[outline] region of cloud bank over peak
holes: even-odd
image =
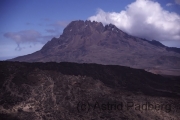
[[[120,29],[132,35],[151,40],[153,39],[162,41],[165,40],[165,41],[170,40],[180,40],[180,15],[177,14],[163,9],[159,3],[151,0],[136,0],[136,1],[128,5],[125,10],[119,12],[106,12],[101,9],[98,9],[97,14],[88,18],[89,20],[94,21],[102,22],[104,24],[109,24],[111,23],[115,25]]]

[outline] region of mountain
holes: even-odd
[[[180,103],[179,105],[180,97],[180,77],[174,76],[163,76],[150,73],[140,69],[135,69],[128,67],[113,65],[85,64],[69,63],[65,62],[59,63],[52,62],[42,63],[12,62],[4,61],[0,63],[0,118],[3,120],[77,120],[85,119],[84,120],[151,120],[159,119],[157,120],[167,119],[180,120]]]
[[[11,61],[37,62],[52,62],[50,61],[59,62],[66,62],[89,63],[93,63],[115,65],[119,65],[128,66],[133,68],[137,68],[144,69],[147,71],[158,74],[173,75],[180,75],[180,48],[173,48],[167,47],[155,40],[151,41],[129,35],[119,29],[114,25],[110,24],[104,26],[101,22],[96,22],[77,20],[79,21],[72,21],[64,30],[62,34],[59,38],[52,38],[52,40],[46,43],[42,48],[42,49],[34,53],[27,55],[18,57],[10,60]]]

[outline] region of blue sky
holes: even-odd
[[[29,54],[41,49],[42,46],[53,37],[59,37],[62,33],[63,30],[68,23],[74,20],[94,20],[107,24],[111,23],[116,25],[121,29],[130,34],[140,37],[144,37],[151,40],[153,39],[157,39],[164,44],[168,46],[180,47],[180,42],[179,38],[180,34],[180,0],[150,0],[149,4],[146,0],[107,0],[49,0],[1,0],[0,3],[0,60],[3,60],[23,55]],[[121,20],[122,22],[116,20],[121,19],[124,14],[130,18],[138,13],[137,6],[142,3],[150,6],[149,7],[149,11],[141,13],[142,14],[139,18],[137,22],[131,21],[125,21],[125,19]],[[150,23],[141,25],[142,31],[134,30],[138,27],[133,25],[138,25],[145,19],[139,19],[144,17],[149,18],[152,17]],[[151,22],[157,17],[160,23],[156,24]],[[154,15],[154,13],[166,14],[160,17],[163,19],[158,18],[159,15]],[[147,13],[151,13],[151,11],[155,11],[152,16],[148,17]],[[165,28],[162,31],[160,27],[156,27],[160,24]],[[154,31],[160,35],[156,35],[150,31]],[[105,22],[103,16],[106,16],[107,20]],[[172,30],[173,26],[176,26],[175,30]],[[156,12],[153,8],[158,7]],[[143,10],[145,9],[144,7],[148,8],[147,6],[143,6]],[[125,22],[129,25],[124,26]],[[126,26],[131,25],[131,28]],[[169,18],[173,18],[169,21]],[[144,30],[146,27],[148,30]],[[115,15],[115,17],[111,16]],[[155,37],[151,37],[154,35]],[[139,2],[144,1],[146,2]]]

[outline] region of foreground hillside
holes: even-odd
[[[6,119],[33,120],[47,119],[50,120],[78,120],[82,119],[93,120],[131,120],[133,119],[152,120],[156,119],[179,120],[180,108],[179,99],[180,101],[180,77],[166,76],[162,76],[153,74],[140,69],[134,69],[127,67],[112,65],[85,64],[69,63],[66,62],[62,63],[36,63],[14,62],[0,62],[0,118]]]

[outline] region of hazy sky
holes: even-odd
[[[64,29],[68,23],[74,20],[88,20],[86,19],[102,22],[103,24],[107,24],[111,23],[116,25],[117,27],[130,34],[133,35],[151,40],[154,39],[159,41],[168,46],[180,47],[180,0],[115,0],[0,0],[0,60],[8,59],[11,58],[32,53],[42,48],[43,45],[54,37],[59,37]]]

